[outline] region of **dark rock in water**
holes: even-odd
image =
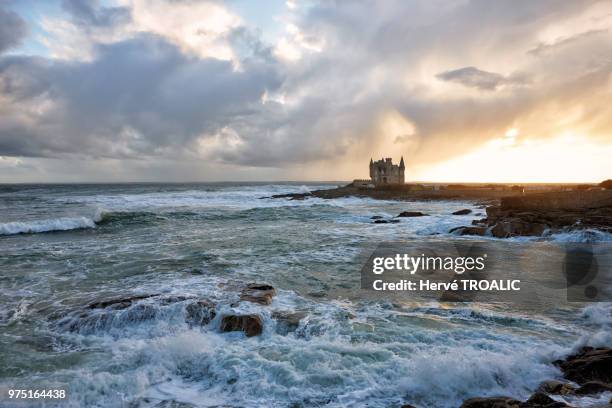
[[[381,224],[394,223],[398,223],[401,221],[394,219],[387,219],[389,220],[381,219],[377,219],[372,223],[377,224]]]
[[[455,233],[459,235],[472,235],[483,236],[487,235],[488,228],[480,226],[472,227],[466,226],[462,226],[460,227],[453,228],[448,232],[451,233]]]
[[[554,362],[561,370],[566,378],[579,384],[584,384],[588,382],[595,381],[606,383],[612,383],[612,349],[607,347],[601,348],[584,347],[577,354],[569,356],[564,360],[559,360]]]
[[[301,320],[306,317],[307,313],[301,311],[299,312],[273,312],[271,317],[277,321],[277,331],[283,334],[294,331],[298,328]]]
[[[416,407],[410,404],[404,404],[399,408],[416,408]]]
[[[397,217],[413,217],[428,216],[428,214],[416,211],[403,211],[405,212],[401,212]]]
[[[550,381],[545,381],[539,385],[537,391],[555,395],[569,395],[574,393],[575,389],[576,388],[569,383],[555,380],[548,380]]]
[[[253,303],[257,303],[263,305],[267,305],[271,304],[273,296],[277,293],[273,286],[267,284],[263,284],[251,283],[245,288],[241,291],[240,298],[242,300],[248,301]]]
[[[112,309],[119,310],[125,309],[129,307],[134,303],[141,300],[159,296],[159,294],[150,294],[146,295],[136,295],[122,298],[118,298],[101,301],[92,303],[87,306],[88,309],[101,309],[111,307]]]
[[[459,210],[452,213],[452,215],[467,215],[471,213],[473,211],[470,209],[461,209],[463,210]]]
[[[556,408],[569,407],[566,403],[557,401],[554,400],[544,393],[540,392],[535,392],[528,400],[518,406],[522,408]]]
[[[216,315],[215,304],[210,301],[206,299],[202,299],[188,304],[185,309],[186,314],[185,319],[188,324],[196,326],[200,325],[205,325],[209,323]]]
[[[612,385],[603,383],[598,381],[589,381],[580,386],[575,392],[576,394],[581,395],[596,394],[604,392],[612,391]]]
[[[261,197],[262,199],[265,198],[270,198],[274,199],[283,198],[288,198],[291,200],[303,200],[308,197],[310,197],[313,195],[310,193],[289,193],[287,194],[281,194],[273,195],[269,197]]]
[[[501,238],[505,238],[515,236],[541,236],[547,228],[547,225],[539,223],[533,223],[522,221],[518,219],[507,219],[496,223],[491,229],[491,232],[494,237]]]
[[[369,218],[373,220],[381,219],[384,217],[380,216],[373,216]]]
[[[479,397],[475,398],[471,398],[464,401],[460,408],[520,408],[521,402],[512,398],[508,397],[486,397],[482,398]]]
[[[247,337],[252,337],[261,334],[263,329],[263,323],[261,317],[255,314],[250,314],[248,315],[227,315],[222,317],[220,329],[222,332],[243,331]]]

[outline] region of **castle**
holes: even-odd
[[[404,184],[405,180],[404,172],[405,172],[404,160],[402,155],[399,165],[392,164],[392,158],[385,158],[375,162],[371,159],[369,167],[371,182],[375,185]]]

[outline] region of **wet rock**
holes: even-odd
[[[569,356],[564,360],[555,361],[554,364],[560,368],[564,375],[564,377],[581,385],[592,381],[596,381],[608,384],[612,382],[612,349],[605,347],[601,348],[583,347],[577,354]]]
[[[497,238],[506,238],[514,236],[541,236],[547,228],[547,225],[539,223],[532,223],[515,219],[499,220],[491,229],[492,235]]]
[[[416,408],[416,407],[410,404],[404,404],[400,406],[402,407],[400,408]]]
[[[548,380],[550,381],[545,381],[539,385],[537,391],[555,395],[569,395],[574,393],[575,387],[569,383],[555,380]]]
[[[397,217],[413,217],[428,216],[428,214],[416,211],[404,211],[397,215]]]
[[[370,219],[374,220],[383,219],[383,216],[376,216],[378,215],[370,217]]]
[[[556,408],[569,407],[566,403],[557,401],[554,400],[544,393],[542,392],[535,392],[529,399],[523,403],[519,405],[522,408]]]
[[[463,210],[459,210],[452,213],[452,215],[467,215],[471,213],[473,211],[470,209],[461,209]]]
[[[247,315],[227,315],[222,317],[220,329],[222,332],[243,331],[247,337],[252,337],[261,334],[263,329],[263,322],[260,316],[255,314],[251,314]]]
[[[454,233],[458,235],[470,235],[483,236],[487,235],[488,230],[486,227],[478,226],[471,226],[473,227],[466,226],[462,226],[460,227],[453,228],[448,232],[450,233]]]
[[[240,295],[240,299],[246,301],[263,305],[267,305],[271,304],[273,296],[277,293],[273,286],[266,284],[262,284],[252,283],[242,290]]]
[[[186,312],[185,321],[192,326],[200,326],[208,324],[216,315],[215,304],[207,299],[201,299],[189,304],[185,307],[185,314]]]
[[[603,383],[598,381],[589,381],[580,386],[575,392],[576,394],[581,395],[596,394],[604,392],[612,391],[612,385]]]
[[[379,224],[395,223],[399,223],[399,220],[393,219],[387,219],[389,220],[383,219],[377,219],[372,223]]]
[[[295,331],[299,326],[301,320],[306,317],[307,313],[302,311],[297,312],[273,312],[271,317],[277,321],[277,332],[284,334]]]
[[[475,398],[471,398],[464,401],[460,408],[520,408],[521,402],[512,398],[508,397],[486,397],[484,398],[479,397]]]
[[[159,296],[159,294],[149,294],[147,295],[137,295],[126,297],[110,299],[96,302],[92,303],[87,306],[88,309],[98,309],[111,308],[115,310],[119,310],[126,309],[132,305],[132,304],[142,300],[154,297]]]

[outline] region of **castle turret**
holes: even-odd
[[[401,156],[401,158],[399,166],[400,169],[405,169],[405,166],[403,156]]]

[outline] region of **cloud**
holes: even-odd
[[[506,86],[523,85],[526,83],[524,79],[519,77],[505,77],[500,74],[481,70],[475,67],[466,67],[458,69],[443,72],[436,75],[437,78],[446,81],[459,83],[467,87],[478,88],[476,89],[491,91]]]
[[[26,24],[21,17],[14,12],[9,10],[5,10],[0,7],[0,54],[7,50],[18,46],[27,34],[27,28]]]
[[[116,8],[77,0],[64,0],[65,15],[47,16],[40,21],[51,56],[0,55],[0,156],[40,158],[40,166],[48,168],[53,157],[81,164],[91,158],[90,172],[98,162],[101,173],[114,159],[140,163],[121,171],[147,170],[154,174],[191,175],[187,162],[199,169],[202,162],[230,169],[222,174],[251,174],[273,168],[284,176],[297,168],[312,168],[311,178],[328,178],[331,162],[337,179],[357,176],[371,155],[404,155],[409,166],[424,166],[468,152],[516,127],[522,129],[516,143],[533,138],[553,137],[569,129],[605,143],[610,141],[612,109],[608,103],[612,63],[605,51],[612,46],[609,30],[612,20],[599,18],[593,35],[579,34],[594,17],[612,14],[612,5],[594,1],[574,2],[551,0],[528,2],[471,0],[439,1],[389,1],[373,9],[368,1],[292,3],[276,21],[281,27],[272,38],[251,22],[249,14],[240,14],[220,1],[196,2],[189,0],[118,0]],[[350,163],[341,169],[336,163]]]

